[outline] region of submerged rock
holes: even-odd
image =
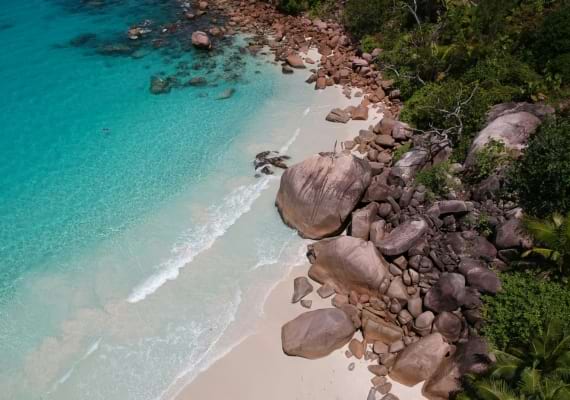
[[[192,44],[196,48],[208,50],[212,48],[212,45],[210,40],[208,36],[205,32],[199,31],[197,31],[193,33],[192,34],[191,38]]]
[[[232,88],[230,88],[225,90],[215,99],[219,100],[223,100],[231,98],[235,93],[236,91],[236,89]]]

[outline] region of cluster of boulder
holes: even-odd
[[[510,261],[532,246],[532,240],[525,235],[521,222],[522,210],[511,203],[495,204],[492,198],[481,199],[475,189],[468,186],[437,200],[428,195],[427,189],[414,181],[415,174],[427,166],[449,159],[449,144],[446,138],[412,137],[414,146],[395,163],[389,157],[398,142],[410,140],[413,130],[401,122],[386,117],[377,126],[363,132],[340,153],[321,153],[288,168],[282,176],[276,204],[283,221],[304,237],[317,240],[308,246],[309,278],[322,285],[317,292],[323,298],[332,297],[331,308],[306,312],[283,327],[281,336],[285,354],[310,358],[322,357],[348,344],[347,356],[368,359],[373,377],[369,400],[383,394],[387,400],[393,400],[395,396],[389,393],[392,385],[385,377],[410,386],[423,382],[422,394],[430,400],[447,399],[461,388],[461,378],[464,374],[484,372],[492,362],[485,341],[476,334],[484,321],[480,312],[483,294],[495,295],[502,287],[496,272],[506,268]],[[503,118],[526,118],[533,121],[551,112],[540,105],[511,104],[496,106],[492,111],[503,109],[477,137],[486,135],[493,123]],[[303,300],[314,288],[307,277],[298,277],[295,284],[294,302]],[[507,130],[510,138],[533,134],[526,124]],[[480,232],[478,225],[483,216],[493,232]],[[387,158],[379,161],[378,154],[388,153]],[[362,341],[355,337],[356,331],[361,331]],[[305,302],[303,306],[309,309],[312,304]],[[516,116],[519,111],[529,115]]]
[[[309,278],[321,285],[316,292],[321,298],[331,298],[331,307],[305,312],[282,327],[282,343],[285,354],[313,359],[323,357],[348,344],[347,356],[368,360],[372,386],[368,399],[396,400],[387,377],[406,385],[423,383],[422,394],[429,399],[446,399],[460,388],[460,379],[464,374],[484,372],[492,361],[485,342],[476,334],[482,323],[481,294],[495,294],[502,287],[495,271],[503,269],[514,256],[533,245],[521,228],[521,211],[513,204],[495,205],[492,194],[497,185],[491,182],[482,187],[464,187],[435,202],[424,186],[415,183],[415,175],[421,170],[449,159],[452,144],[444,135],[421,134],[398,119],[401,106],[400,93],[389,80],[385,80],[374,62],[382,50],[364,53],[354,45],[339,23],[283,15],[268,2],[229,0],[211,1],[210,7],[223,11],[227,18],[222,30],[255,33],[248,46],[250,54],[257,54],[267,45],[285,74],[310,68],[309,83],[319,90],[335,85],[343,85],[345,96],[363,98],[358,106],[332,110],[327,117],[329,122],[346,123],[352,120],[367,120],[370,108],[377,108],[385,116],[379,124],[360,131],[354,139],[343,142],[341,153],[320,153],[287,168],[285,156],[268,152],[258,154],[254,163],[258,172],[273,173],[268,166],[284,169],[276,201],[277,208],[284,222],[304,237],[315,240],[308,248],[309,276],[295,279],[292,301],[310,310],[312,302],[305,297],[315,289]],[[540,106],[524,104],[507,104],[494,107],[489,114],[488,125],[476,139],[471,150],[473,155],[491,140],[501,140],[510,148],[522,149],[526,140],[550,111]],[[478,225],[483,216],[494,234],[480,232]],[[314,60],[307,56],[310,47],[318,49],[320,59]],[[458,172],[468,168],[471,157],[465,165],[453,165]],[[398,150],[405,144],[410,151]]]

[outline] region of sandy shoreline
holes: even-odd
[[[247,338],[226,355],[201,374],[176,397],[179,400],[221,399],[226,398],[254,400],[271,398],[273,400],[366,399],[370,386],[370,380],[373,376],[367,369],[369,361],[345,357],[346,347],[336,351],[327,357],[317,360],[309,360],[284,355],[281,348],[281,325],[307,310],[297,304],[291,304],[290,299],[292,292],[294,278],[307,275],[308,262],[302,266],[294,267],[287,277],[279,283],[271,293],[264,306],[264,317],[258,321],[255,334]],[[393,386],[392,392],[402,400],[424,399],[421,395],[421,384],[411,388],[392,382]],[[313,301],[312,309],[330,307],[330,299],[321,299],[315,291],[306,298]],[[354,363],[354,370],[349,371],[350,363]],[[312,282],[316,289],[318,284]]]
[[[172,390],[167,396],[179,400],[193,400],[229,398],[246,400],[268,399],[282,400],[301,399],[365,399],[371,386],[370,379],[374,376],[367,369],[369,362],[346,357],[344,348],[336,351],[327,357],[317,360],[309,360],[284,355],[281,346],[281,328],[283,324],[308,310],[290,302],[294,277],[306,275],[309,265],[305,259],[301,264],[291,268],[290,272],[272,289],[263,307],[263,315],[252,328],[255,333],[242,339],[228,352],[184,387]],[[334,86],[319,94],[313,104],[308,105],[321,121],[313,129],[331,131],[330,148],[337,141],[337,150],[341,150],[341,141],[352,139],[359,131],[377,123],[383,115],[378,109],[370,108],[369,120],[363,121],[352,121],[347,124],[334,124],[326,121],[325,116],[331,109],[358,105],[362,99],[353,96],[350,100],[345,97],[340,86]],[[393,382],[392,392],[402,400],[422,399],[421,384],[412,389]],[[312,309],[331,307],[330,299],[321,299],[317,294],[318,283],[313,282],[315,291],[306,298],[313,301]],[[310,140],[310,132],[306,132],[300,140]],[[313,49],[308,56],[317,58],[317,54]],[[355,363],[354,370],[349,371],[350,363]],[[305,90],[313,90],[310,85]]]

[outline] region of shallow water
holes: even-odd
[[[105,43],[122,41],[127,26],[144,19],[169,20],[175,7],[169,1],[120,1],[103,3],[104,7],[79,7],[77,2],[15,1],[4,2],[0,19],[3,59],[0,68],[2,82],[0,156],[0,392],[8,399],[157,399],[178,377],[190,375],[210,362],[216,343],[244,305],[253,305],[239,319],[246,323],[257,314],[265,292],[282,275],[286,260],[297,258],[300,240],[278,222],[272,204],[277,178],[254,179],[251,161],[256,151],[291,146],[300,132],[287,121],[301,115],[312,94],[289,103],[286,92],[296,87],[282,79],[277,69],[262,60],[239,56],[237,45],[227,46],[225,51],[209,59],[193,51],[180,51],[180,46],[157,50],[139,48],[134,57],[113,57],[97,54],[96,49]],[[205,76],[212,84],[205,87],[177,89],[166,95],[154,96],[149,93],[150,75],[180,73],[181,80],[206,73],[193,68],[194,63],[208,64],[217,63]],[[270,110],[281,128],[277,130],[251,121],[262,110]],[[220,101],[214,98],[230,86],[237,91],[230,100]],[[80,47],[68,44],[83,33],[96,34],[96,39],[84,36]],[[282,259],[281,268],[269,268]]]
[[[295,162],[329,144],[342,133],[342,127],[316,131],[327,109],[327,95],[306,89],[302,73],[287,78],[265,58],[240,55],[240,42],[226,44],[212,58],[188,49],[184,34],[169,36],[171,44],[159,49],[143,45],[129,56],[107,56],[96,53],[100,46],[124,41],[127,27],[142,20],[170,21],[178,4],[169,0],[86,2],[33,0],[26,2],[6,1],[0,15],[0,40],[4,56],[0,67],[3,95],[0,99],[0,323],[0,391],[5,399],[165,399],[252,330],[268,292],[293,264],[303,260],[305,243],[281,223],[273,205],[278,183],[277,176],[255,178],[252,163],[255,153],[270,149],[289,153]],[[173,89],[167,96],[149,94],[150,76],[163,72],[183,80],[205,75],[210,85]],[[222,101],[215,98],[229,87],[237,89],[232,98]],[[73,45],[69,41],[86,32],[97,36],[84,36]]]

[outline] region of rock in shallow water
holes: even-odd
[[[195,31],[197,32],[192,33],[191,39],[192,43],[192,45],[200,49],[203,49],[208,50],[212,48],[212,45],[210,40],[208,36],[205,32],[199,31]]]

